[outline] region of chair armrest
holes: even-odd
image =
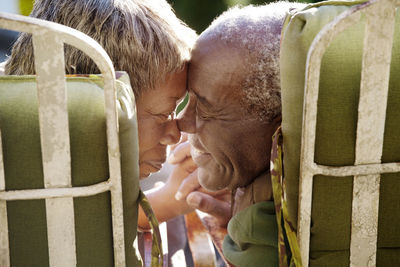
[[[200,211],[196,210],[195,212],[190,213],[185,216],[189,245],[192,253],[193,261],[195,266],[216,266],[216,259],[214,246],[227,266],[233,266],[223,257],[222,248],[223,240],[227,233],[227,229],[220,226],[216,218]]]
[[[142,258],[143,262],[143,267],[150,267],[151,265],[152,240],[152,233],[148,231],[144,232],[138,232],[138,248]],[[168,249],[167,228],[167,224],[164,222],[159,225],[159,228],[161,236],[163,252],[163,267],[168,267]]]

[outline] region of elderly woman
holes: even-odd
[[[94,38],[106,51],[110,57],[116,70],[126,71],[129,75],[131,84],[136,98],[139,138],[139,157],[140,177],[143,178],[159,170],[166,159],[166,147],[179,141],[180,135],[176,121],[173,116],[177,103],[185,94],[187,69],[186,64],[189,59],[191,48],[196,37],[196,33],[176,17],[168,3],[163,0],[83,0],[79,1],[65,0],[37,0],[30,16],[59,23],[76,29]],[[177,215],[185,213],[191,210],[184,201],[177,201],[173,196],[180,181],[184,178],[195,168],[193,162],[186,161],[176,167],[172,173],[166,186],[155,192],[149,193],[148,197],[159,220],[164,221]],[[11,56],[5,67],[5,73],[11,75],[34,74],[33,48],[30,35],[23,33],[14,45]],[[100,73],[91,59],[78,50],[70,46],[65,47],[65,66],[67,74],[77,74]],[[148,221],[140,209],[138,225],[142,228],[148,228]]]

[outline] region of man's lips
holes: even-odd
[[[192,145],[191,154],[193,159],[196,164],[200,166],[206,164],[211,158],[211,154],[200,150],[193,146]]]
[[[203,148],[202,144],[198,138],[197,135],[193,134],[191,134],[188,136],[191,147],[191,155],[194,161],[198,166],[205,165],[212,157],[210,153],[205,152],[205,150]]]

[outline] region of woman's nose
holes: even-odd
[[[180,131],[178,128],[177,121],[175,120],[170,120],[165,126],[165,130],[164,134],[160,140],[160,143],[163,145],[171,145],[176,144],[180,139],[180,135],[181,137]]]

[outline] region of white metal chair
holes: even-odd
[[[133,244],[126,244],[126,239],[124,235],[124,213],[121,183],[121,165],[117,108],[117,104],[124,106],[123,101],[128,101],[127,107],[131,109],[127,111],[131,121],[136,125],[135,104],[129,85],[124,100],[117,100],[117,85],[114,68],[110,59],[102,47],[91,38],[80,32],[65,26],[28,17],[0,13],[0,27],[16,31],[32,33],[32,37],[35,57],[36,78],[39,114],[41,149],[43,164],[44,188],[17,190],[7,190],[7,185],[3,163],[4,158],[0,148],[0,266],[10,266],[9,233],[9,227],[7,217],[7,203],[20,200],[32,200],[45,199],[47,226],[49,266],[78,266],[77,255],[74,209],[74,199],[95,195],[109,191],[111,196],[113,253],[114,266],[126,266],[126,250]],[[71,155],[66,83],[64,67],[64,44],[71,45],[81,50],[91,57],[101,71],[102,78],[98,78],[99,82],[104,84],[104,105],[108,154],[108,162],[109,178],[102,182],[78,187],[72,186],[71,177]],[[138,208],[133,205],[128,207],[133,210]],[[136,234],[136,222],[133,222],[135,232]],[[132,178],[137,180],[138,176],[132,175]]]
[[[350,254],[350,265],[355,266],[367,266],[374,265],[376,260],[380,173],[400,172],[400,163],[381,163],[382,151],[384,136],[386,112],[389,83],[389,78],[396,9],[400,5],[400,1],[384,0],[370,1],[346,11],[321,31],[313,42],[308,53],[305,92],[305,99],[301,156],[302,160],[300,168],[299,223],[298,233],[303,265],[307,267],[308,263],[311,217],[312,181],[313,176],[317,174],[336,176],[345,176],[354,175],[353,186],[352,219]],[[356,146],[356,160],[354,166],[337,167],[321,166],[314,162],[315,141],[319,80],[319,74],[322,57],[331,40],[340,32],[360,19],[363,14],[366,18],[366,27],[364,41],[360,90]]]
[[[308,51],[305,68],[304,103],[303,109],[290,94],[287,80],[289,76],[286,72],[289,68],[287,64],[283,66],[283,106],[288,99],[290,104],[298,105],[303,111],[303,120],[301,130],[301,151],[298,155],[300,160],[298,199],[298,238],[303,266],[308,266],[310,262],[310,243],[312,239],[311,229],[313,225],[313,199],[315,192],[315,176],[325,177],[325,179],[336,179],[335,177],[353,177],[350,248],[350,266],[375,266],[378,243],[378,222],[381,174],[400,172],[400,162],[381,163],[384,143],[388,112],[387,107],[390,78],[396,78],[390,75],[392,58],[398,61],[398,51],[392,51],[396,21],[396,14],[400,2],[396,0],[371,0],[367,2],[332,2],[332,5],[352,5],[329,23],[317,34]],[[325,53],[342,32],[357,24],[361,19],[365,25],[362,51],[361,76],[357,76],[360,81],[358,108],[356,112],[355,157],[354,164],[322,164],[317,162],[317,142],[319,113],[322,106],[319,101],[324,85],[321,81]],[[286,141],[291,139],[291,130],[287,119],[283,124],[284,147]],[[285,153],[285,157],[293,157],[289,160],[295,160],[296,149],[289,144]],[[316,4],[307,9],[316,14],[316,9],[327,4]],[[283,53],[288,51],[287,40],[283,40],[283,48],[282,57],[287,57]],[[287,185],[290,198],[296,190]],[[391,90],[397,90],[399,85],[393,81]],[[289,110],[284,108],[283,120]],[[335,149],[340,155],[340,146]],[[297,179],[290,172],[291,179]],[[325,65],[325,75],[329,75]],[[346,66],[336,66],[338,70]],[[353,72],[357,73],[358,69],[354,68]],[[347,38],[355,37],[348,34]],[[299,89],[299,94],[304,94]],[[340,49],[346,49],[345,45]],[[358,92],[358,88],[353,89]]]

